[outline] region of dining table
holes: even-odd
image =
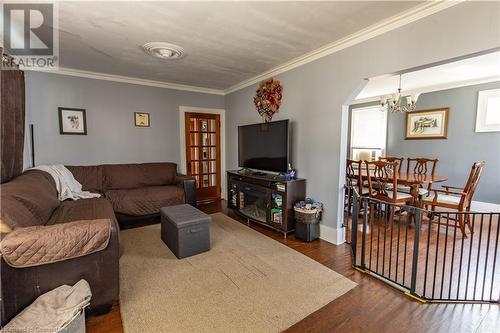
[[[420,187],[426,188],[435,183],[445,182],[449,179],[445,176],[426,174],[422,174],[402,172],[396,172],[395,177],[398,185],[404,185],[410,187],[410,194],[414,199],[416,203],[421,203],[421,195],[419,189]],[[361,170],[361,178],[363,182],[368,180],[368,174],[366,170]],[[370,173],[371,177],[375,177],[374,173]],[[392,180],[392,175],[390,175],[390,180]],[[372,170],[369,171],[372,172]]]

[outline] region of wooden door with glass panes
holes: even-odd
[[[196,181],[197,201],[206,201],[220,198],[221,191],[220,132],[220,115],[214,114],[192,113],[185,113],[186,150],[187,174],[195,177]]]

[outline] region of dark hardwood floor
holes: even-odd
[[[298,251],[356,282],[358,286],[292,326],[285,332],[426,332],[500,332],[500,306],[493,304],[423,304],[407,297],[400,291],[395,289],[373,277],[352,268],[351,254],[349,245],[345,244],[337,246],[322,240],[307,243],[297,240],[293,235],[284,240],[282,235],[272,230],[255,224],[250,224],[252,228]],[[87,332],[92,333],[123,332],[119,305],[115,305],[109,314],[88,318],[87,323]],[[225,201],[201,205],[199,208],[207,213],[222,212],[246,225],[246,221],[226,209]],[[315,288],[312,282],[310,288]]]

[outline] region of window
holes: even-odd
[[[375,160],[384,155],[386,147],[387,121],[387,112],[381,112],[379,105],[367,107],[352,109],[351,116],[351,122],[350,127],[351,131],[350,142],[350,158],[357,160]]]
[[[500,131],[500,89],[493,89],[491,90],[480,91],[478,95],[478,104],[476,122],[476,132],[489,132]]]

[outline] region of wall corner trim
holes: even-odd
[[[237,91],[271,77],[288,71],[319,59],[342,50],[401,27],[466,1],[467,0],[441,0],[439,1],[427,1],[420,5],[367,27],[341,39],[312,51],[282,64],[258,75],[236,84],[224,90],[225,95]]]

